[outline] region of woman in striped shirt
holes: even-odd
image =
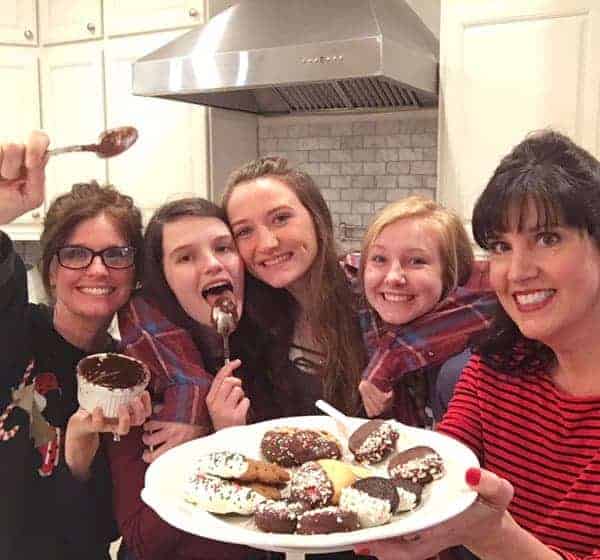
[[[463,372],[448,411],[438,429],[472,447],[484,468],[467,470],[466,480],[479,494],[479,499],[462,515],[426,531],[398,539],[367,543],[356,551],[397,560],[427,558],[451,546],[463,544],[481,559],[507,560],[600,559],[600,373],[597,368],[600,361],[600,162],[560,133],[547,131],[529,136],[503,159],[475,206],[472,229],[477,243],[490,253],[490,280],[503,308],[496,320],[496,334],[479,348]]]

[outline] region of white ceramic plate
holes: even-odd
[[[464,511],[476,499],[476,493],[470,490],[464,481],[464,472],[470,467],[479,466],[477,459],[470,449],[449,437],[430,431],[399,425],[401,434],[397,444],[398,451],[417,445],[427,445],[436,450],[443,459],[446,472],[443,478],[428,485],[424,491],[421,505],[414,511],[394,516],[392,522],[382,526],[350,532],[325,535],[297,535],[266,533],[256,529],[251,517],[214,515],[185,502],[183,498],[183,487],[199,456],[212,451],[226,450],[239,452],[260,460],[260,441],[265,431],[280,426],[289,426],[327,430],[339,437],[341,442],[345,444],[332,419],[325,415],[285,418],[239,427],[225,429],[209,436],[192,441],[170,450],[151,464],[146,473],[142,499],[166,522],[186,532],[224,542],[242,544],[261,549],[279,551],[328,552],[351,549],[354,544],[411,533],[436,525]],[[352,462],[352,455],[344,447],[344,461]],[[352,420],[357,427],[366,420],[357,418]],[[379,466],[385,473],[385,464]]]

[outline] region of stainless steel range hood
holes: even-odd
[[[243,0],[202,25],[137,61],[133,69],[133,94],[158,97],[228,109],[264,114],[276,114],[333,111],[372,111],[403,107],[435,106],[437,99],[438,40],[404,0]]]

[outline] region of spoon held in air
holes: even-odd
[[[107,130],[101,133],[97,144],[84,144],[52,149],[46,152],[50,156],[73,152],[80,152],[84,151],[91,152],[95,152],[98,157],[103,159],[113,157],[122,153],[132,146],[136,141],[138,137],[138,132],[136,128],[129,126],[125,126]]]

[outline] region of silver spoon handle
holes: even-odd
[[[75,146],[70,146],[52,149],[47,151],[47,155],[51,156],[66,153],[73,152],[77,152],[84,151],[85,147],[82,145],[73,145]]]

